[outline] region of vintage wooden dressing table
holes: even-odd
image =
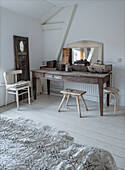
[[[103,84],[106,83],[106,87],[110,87],[110,75],[112,74],[111,72],[104,74],[85,72],[81,72],[75,71],[69,72],[53,70],[37,69],[39,70],[32,70],[33,89],[34,93],[34,99],[36,99],[36,78],[40,78],[47,79],[47,86],[48,96],[50,93],[50,80],[57,81],[66,81],[83,83],[94,84],[98,84],[99,90],[100,111],[100,116],[103,116]],[[80,53],[80,59],[87,59],[88,63],[89,61],[91,65],[93,62],[94,64],[98,61],[100,61],[100,64],[103,64],[103,43],[94,41],[82,40],[84,41],[71,42],[73,43],[68,44],[68,48],[71,48],[73,53],[72,60],[74,62],[76,58],[75,59],[76,51],[79,55]],[[109,106],[109,93],[107,96],[107,106]],[[89,47],[89,53],[86,53],[86,51]]]
[[[47,80],[47,90],[48,96],[50,93],[50,80],[55,81],[65,81],[76,82],[92,84],[98,84],[99,89],[99,93],[100,109],[100,116],[103,116],[103,84],[106,83],[106,86],[109,87],[110,85],[110,75],[112,74],[111,72],[104,74],[95,73],[85,72],[79,72],[75,71],[69,72],[53,70],[38,69],[36,70],[31,70],[32,72],[33,89],[34,95],[34,99],[36,99],[37,98],[36,93],[36,78],[48,79]],[[109,94],[107,97],[107,106],[109,106]]]

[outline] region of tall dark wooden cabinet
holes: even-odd
[[[15,63],[15,69],[18,70],[22,70],[22,75],[21,73],[18,77],[18,81],[23,80],[30,80],[30,73],[29,58],[29,52],[28,37],[15,36],[14,34],[13,38],[14,42],[14,47]],[[20,100],[23,99],[27,98],[27,94],[23,94],[25,95],[20,96]]]

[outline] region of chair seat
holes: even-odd
[[[61,93],[63,93],[64,95],[64,93],[73,95],[78,96],[80,96],[86,93],[86,91],[82,91],[73,89],[64,89],[66,90],[62,90]]]
[[[8,90],[15,90],[19,88],[21,88],[27,86],[31,86],[31,82],[29,81],[19,81],[19,82],[11,84],[8,84],[7,87]]]
[[[119,89],[112,87],[106,87],[104,88],[105,92],[110,93],[118,93],[119,91]]]

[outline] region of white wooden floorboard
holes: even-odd
[[[75,142],[84,145],[94,146],[106,149],[106,150],[110,151],[116,161],[117,165],[120,169],[125,169],[125,107],[120,107],[115,117],[113,111],[113,106],[108,107],[104,106],[104,115],[102,118],[99,114],[99,104],[95,102],[86,101],[89,111],[85,111],[85,109],[82,102],[80,100],[81,109],[83,118],[79,118],[77,110],[76,102],[75,98],[71,98],[69,103],[68,110],[64,105],[61,112],[57,112],[57,110],[61,101],[61,97],[44,95],[40,95],[37,100],[33,101],[30,106],[24,101],[20,103],[20,111],[17,112],[16,103],[10,104],[6,107],[5,106],[0,108],[0,114],[2,114],[13,118],[22,117],[28,118],[38,122],[40,122],[59,129],[64,130],[70,133],[74,138]]]

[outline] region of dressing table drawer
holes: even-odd
[[[63,76],[56,75],[54,75],[54,79],[60,79],[61,81],[62,77]]]
[[[53,75],[49,74],[45,74],[45,78],[53,78]]]
[[[49,74],[45,74],[45,78],[52,79],[61,80],[62,78],[62,76]]]

